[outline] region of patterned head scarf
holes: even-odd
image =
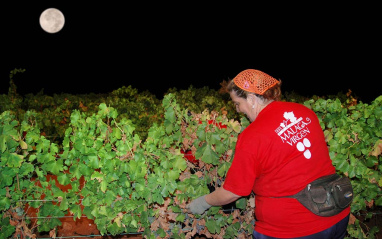
[[[276,79],[265,73],[261,71],[252,69],[248,69],[239,73],[233,80],[236,85],[243,90],[246,91],[258,94],[258,95],[262,95],[269,89],[276,85],[278,82]]]

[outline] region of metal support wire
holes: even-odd
[[[73,238],[89,238],[102,237],[113,236],[112,234],[107,234],[105,235],[83,235],[69,236],[55,237],[51,237],[35,238],[38,239],[56,239]],[[124,233],[120,234],[114,236],[133,235],[140,235],[143,233]]]
[[[32,202],[36,201],[51,202],[59,202],[59,200],[50,200],[38,199],[35,199],[31,200],[18,200],[21,202]],[[81,201],[84,199],[81,198],[77,200]]]
[[[60,217],[50,216],[48,217],[26,217],[26,219],[44,219],[59,218],[57,219],[62,218],[73,218],[73,216],[62,216]],[[82,216],[79,218],[87,218],[87,216]]]

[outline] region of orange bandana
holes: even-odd
[[[277,84],[278,82],[276,79],[265,73],[261,71],[252,69],[248,69],[239,73],[233,80],[236,85],[243,90],[261,95],[262,95],[269,89]]]

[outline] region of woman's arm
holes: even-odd
[[[210,194],[204,195],[192,201],[186,207],[190,213],[197,214],[202,214],[212,206],[219,206],[223,205],[228,204],[242,197],[231,192],[226,190],[222,187],[220,187]]]
[[[228,204],[242,197],[231,192],[226,190],[222,187],[220,187],[211,193],[206,195],[205,199],[207,203],[213,206],[217,206],[224,205]]]

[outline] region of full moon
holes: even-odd
[[[65,19],[63,13],[59,10],[55,8],[49,8],[45,10],[44,10],[40,16],[40,17],[39,21],[42,28],[44,30],[49,33],[56,33],[60,31],[63,27],[65,23]]]

